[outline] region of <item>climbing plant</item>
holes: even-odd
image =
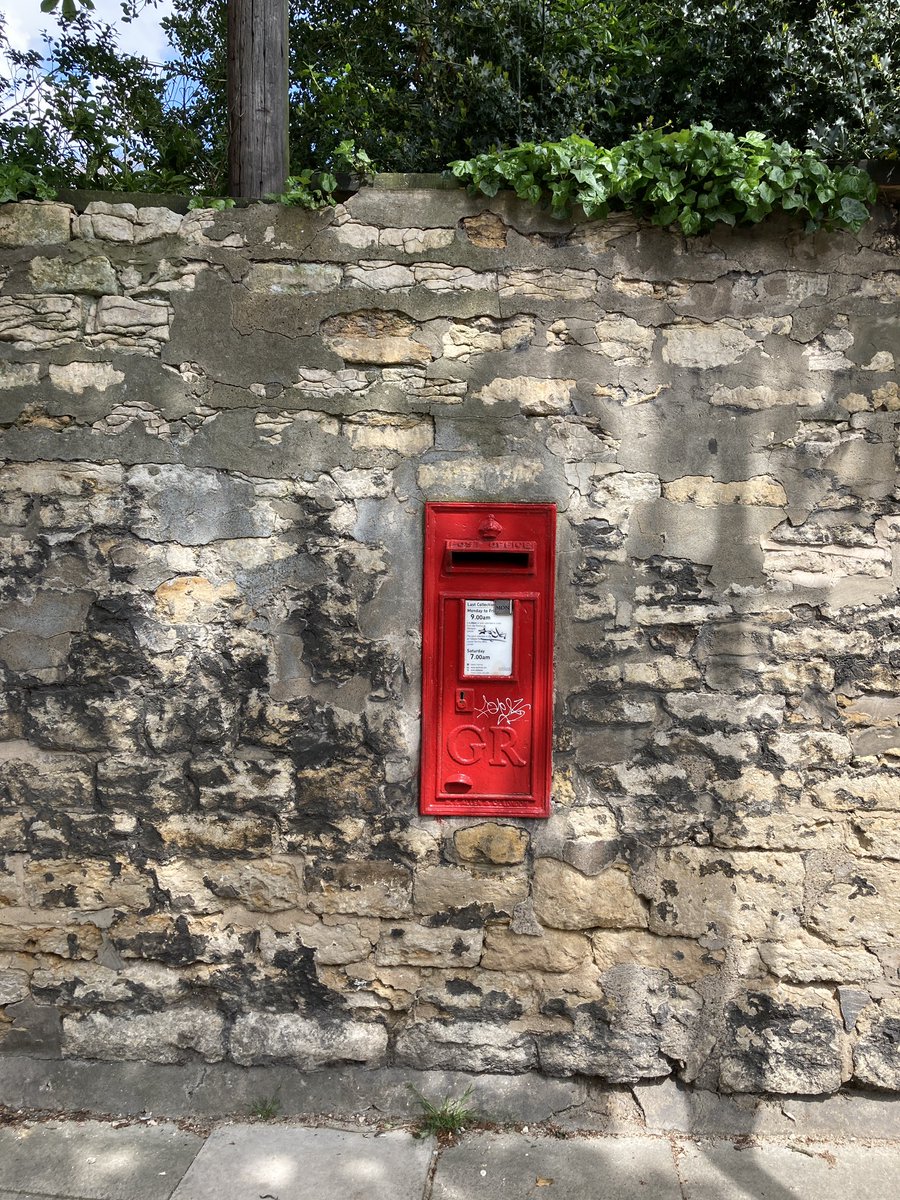
[[[688,236],[705,232],[718,222],[733,225],[756,223],[775,211],[790,212],[805,220],[807,232],[820,228],[858,230],[869,216],[866,204],[875,198],[875,186],[867,174],[854,166],[832,169],[817,155],[753,132],[740,136],[717,130],[706,122],[676,132],[647,129],[608,149],[575,135],[556,142],[529,143],[451,163],[452,173],[475,191],[491,196],[509,187],[521,198],[536,204],[547,203],[555,216],[566,216],[576,204],[590,217],[601,217],[616,209],[628,209],[660,226],[677,225]]]

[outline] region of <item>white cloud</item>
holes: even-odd
[[[119,44],[126,53],[142,54],[154,62],[162,62],[171,52],[159,23],[160,19],[172,12],[171,0],[161,0],[156,7],[147,6],[137,19],[130,24],[120,24],[121,9],[119,0],[95,0],[94,16],[110,23],[119,23],[120,35]],[[40,0],[1,0],[0,9],[5,19],[7,35],[12,46],[19,50],[43,48],[42,35],[43,31],[56,32],[58,26],[53,14],[45,14],[40,11]]]

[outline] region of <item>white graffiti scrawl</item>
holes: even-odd
[[[512,699],[508,698],[504,699],[489,700],[483,694],[481,708],[474,714],[479,717],[488,716],[495,719],[499,725],[511,725],[525,717],[527,710],[531,708],[531,704],[525,703],[524,698]]]

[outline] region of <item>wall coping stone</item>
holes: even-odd
[[[402,1068],[333,1068],[310,1072],[293,1067],[238,1067],[231,1064],[124,1062],[43,1059],[25,1055],[0,1055],[0,1092],[7,1107],[39,1110],[47,1114],[86,1113],[96,1115],[132,1116],[151,1113],[159,1119],[215,1119],[244,1116],[259,1095],[278,1094],[281,1118],[320,1116],[377,1121],[388,1119],[413,1120],[420,1114],[416,1093],[429,1097],[461,1094],[469,1086],[481,1118],[492,1123],[537,1126],[546,1122],[556,1128],[607,1133],[691,1134],[697,1136],[780,1136],[877,1141],[900,1139],[900,1098],[846,1088],[828,1097],[796,1097],[743,1094],[734,1098],[667,1080],[647,1080],[633,1087],[606,1085],[580,1076],[563,1080],[529,1072],[516,1076]]]

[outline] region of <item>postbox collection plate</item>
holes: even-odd
[[[556,508],[551,504],[481,504],[461,503],[427,503],[424,571],[422,753],[420,810],[425,814],[449,816],[499,815],[537,817],[549,816],[552,736],[552,673]]]

